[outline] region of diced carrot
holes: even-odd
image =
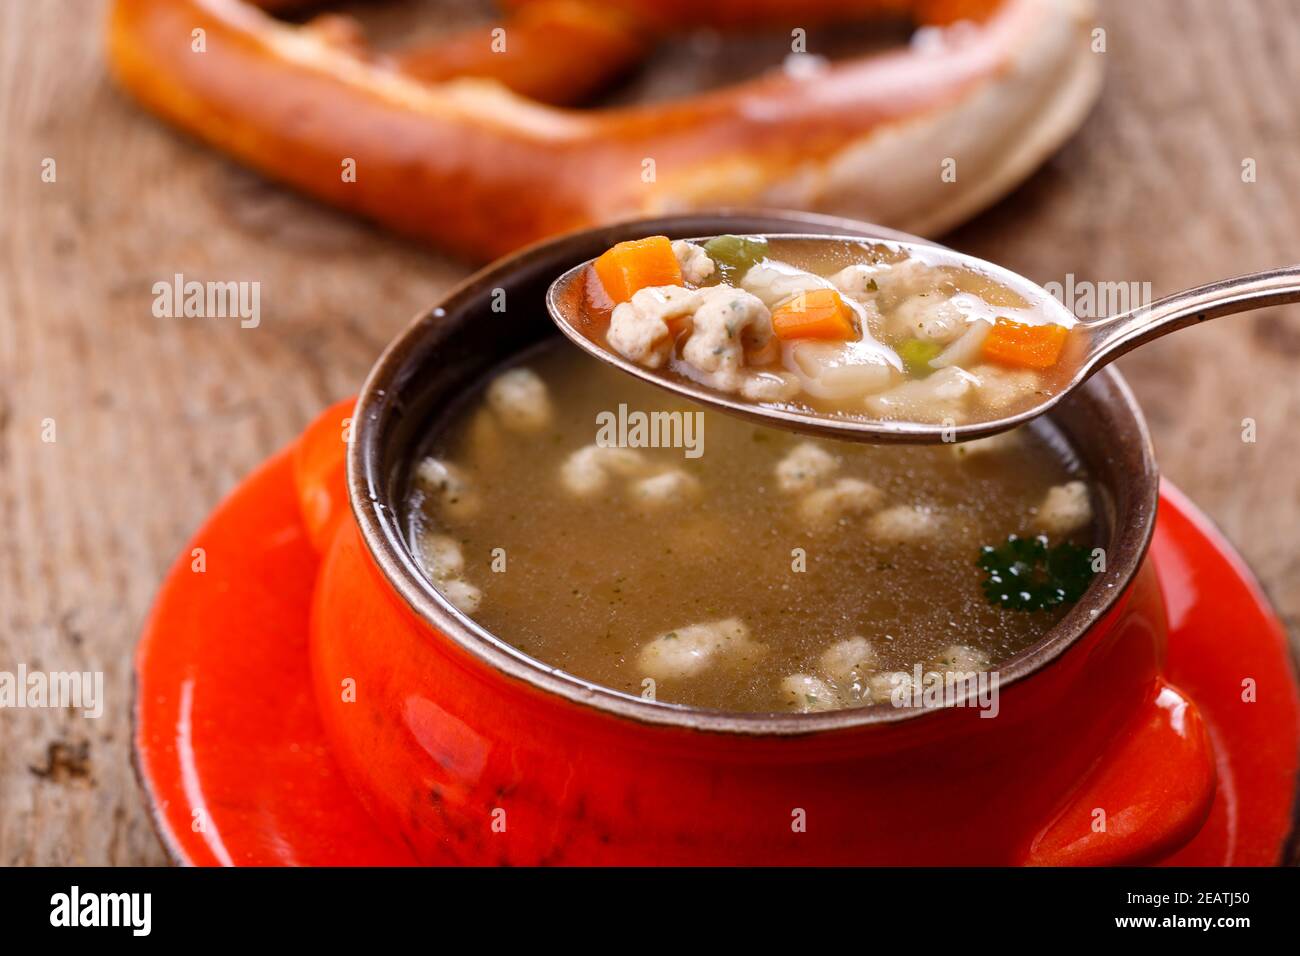
[[[831,340],[847,340],[853,338],[856,333],[849,308],[835,289],[817,288],[802,292],[774,311],[771,318],[774,331],[781,340],[804,338]]]
[[[629,300],[635,292],[643,288],[657,286],[684,285],[679,264],[672,250],[670,240],[664,236],[653,236],[642,239],[620,242],[601,255],[594,263],[595,271],[609,297],[617,304]]]
[[[1055,324],[1032,325],[1013,321],[1000,316],[984,338],[982,349],[983,358],[1005,365],[1037,369],[1046,369],[1057,363],[1070,332],[1066,327]]]

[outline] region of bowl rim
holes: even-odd
[[[417,314],[385,348],[366,376],[353,413],[353,432],[347,455],[346,478],[351,510],[369,556],[394,591],[425,625],[498,673],[538,690],[614,718],[716,734],[751,736],[800,736],[933,718],[967,703],[978,691],[973,687],[943,706],[895,707],[883,704],[810,713],[764,713],[730,712],[648,700],[574,676],[520,652],[448,602],[421,573],[406,543],[400,503],[387,500],[388,479],[383,467],[385,426],[401,382],[411,379],[411,364],[430,325],[470,305],[483,287],[496,288],[495,278],[553,258],[563,260],[566,249],[598,239],[607,245],[640,234],[709,235],[702,223],[736,219],[737,232],[804,231],[813,234],[840,234],[937,245],[929,240],[855,220],[809,213],[756,209],[718,209],[664,216],[639,217],[550,237],[493,262],[457,284],[435,304]],[[1117,514],[1105,566],[1079,601],[1033,645],[998,665],[998,691],[1032,675],[1063,655],[1125,596],[1147,553],[1154,532],[1159,476],[1149,431],[1132,392],[1117,371],[1103,368],[1080,391],[1092,401],[1112,405],[1121,429],[1106,438],[1136,454],[1135,466],[1124,471],[1133,491],[1131,514]]]

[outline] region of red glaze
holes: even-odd
[[[1179,636],[1170,645],[1167,668],[1170,678],[1194,692],[1215,743],[1219,782],[1209,820],[1198,839],[1163,862],[1174,866],[1214,865],[1225,859],[1240,865],[1267,865],[1279,862],[1280,842],[1292,833],[1291,851],[1294,855],[1295,796],[1300,742],[1300,705],[1294,660],[1285,629],[1247,565],[1218,530],[1179,489],[1163,481],[1160,514],[1151,553],[1158,564],[1171,631]],[[1247,681],[1252,685],[1254,699],[1247,699]]]
[[[355,399],[346,399],[335,404],[319,415],[295,442],[292,451],[294,480],[303,524],[315,548],[319,551],[324,549],[333,536],[340,521],[349,513],[345,475],[346,449],[351,437],[352,417]]]
[[[1215,784],[1215,764],[1208,732],[1196,706],[1183,694],[1160,678],[1149,692],[1149,701],[1118,734],[1055,819],[1036,836],[1020,862],[1044,866],[1129,864],[1157,859],[1183,846],[1198,832],[1208,814]]]
[[[1187,704],[1179,733],[1161,706],[1160,666],[1165,638],[1163,605],[1148,563],[1121,605],[1052,666],[1001,691],[1000,715],[984,720],[972,709],[935,712],[915,720],[795,738],[739,736],[648,725],[571,703],[507,678],[433,632],[389,591],[353,527],[344,524],[330,549],[317,588],[312,627],[313,671],[321,713],[335,756],[383,831],[409,841],[422,862],[452,857],[463,863],[904,864],[1139,862],[1182,844],[1203,822],[1213,794],[1214,764],[1195,707]],[[1094,835],[1087,815],[1095,805],[1125,825]],[[1149,786],[1143,767],[1155,767],[1186,784],[1167,788]],[[356,680],[357,701],[344,703],[338,690],[346,677]],[[509,837],[490,830],[496,808],[507,813]],[[1059,805],[1082,781],[1088,805]],[[806,814],[807,832],[791,830],[799,809]],[[1048,837],[1026,850],[1050,824]],[[1130,824],[1161,821],[1154,829]]]
[[[1266,864],[1277,862],[1290,825],[1300,710],[1283,631],[1239,561],[1176,491],[1165,488],[1152,555],[1120,604],[1067,653],[1036,674],[1002,690],[1000,716],[982,720],[974,710],[950,710],[903,722],[798,738],[741,737],[645,725],[561,700],[500,674],[422,625],[388,586],[364,549],[352,519],[339,522],[319,570],[308,541],[334,520],[315,511],[313,536],[294,512],[298,489],[326,486],[339,461],[299,448],[293,460],[279,455],[226,502],[192,543],[206,552],[207,571],[195,574],[187,551],[165,584],[138,653],[137,760],[165,840],[179,858],[192,863],[668,863],[1079,863],[1147,862]],[[351,404],[326,412],[305,441],[327,450]],[[325,728],[308,699],[305,626],[313,583],[313,680]],[[327,751],[327,740],[371,816],[360,811]],[[1256,680],[1257,703],[1240,700],[1243,676]],[[1164,660],[1166,601],[1174,633],[1169,661]],[[343,679],[356,680],[356,703],[342,701]],[[1106,833],[1093,832],[1098,807],[1106,812]],[[807,832],[791,830],[801,809]]]
[[[376,865],[413,863],[411,853],[380,836],[342,779],[328,749],[309,686],[306,626],[317,569],[316,554],[300,515],[290,452],[281,452],[252,474],[213,514],[174,565],[157,599],[136,654],[135,762],[148,791],[158,832],[169,852],[181,862],[196,865]]]

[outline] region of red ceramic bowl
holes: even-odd
[[[1215,788],[1214,753],[1195,704],[1162,677],[1166,616],[1147,556],[1157,502],[1157,472],[1142,416],[1118,374],[1105,370],[1052,416],[1095,481],[1108,562],[1083,599],[1034,647],[1002,664],[999,710],[991,720],[973,708],[898,709],[886,706],[816,714],[730,714],[650,702],[582,681],[530,658],[489,633],[442,599],[424,578],[408,550],[402,506],[412,456],[439,413],[497,363],[555,333],[543,309],[543,292],[554,276],[623,239],[654,233],[680,236],[737,232],[806,231],[911,239],[857,223],[797,215],[717,214],[640,221],[565,236],[525,250],[478,273],[410,326],[382,355],[359,396],[346,466],[347,505],[336,490],[343,449],[337,419],[324,418],[298,444],[296,471],[304,515],[323,557],[312,614],[311,646],[314,689],[330,743],[346,777],[380,827],[429,863],[926,864],[1110,864],[1158,861],[1189,841],[1205,820]],[[504,289],[507,312],[489,308]]]

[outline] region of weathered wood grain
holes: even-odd
[[[129,710],[133,645],[161,575],[206,513],[258,462],[289,439],[327,402],[352,392],[383,345],[414,312],[465,272],[464,267],[278,190],[146,118],[114,91],[104,75],[98,18],[82,0],[0,4],[0,669],[104,670],[108,710],[98,722],[54,711],[0,710],[0,863],[163,863],[129,764]],[[1300,83],[1300,8],[1286,0],[1151,0],[1138,4],[1115,0],[1104,6],[1109,76],[1102,104],[1076,139],[1020,191],[948,240],[1041,280],[1149,281],[1157,294],[1216,277],[1300,259],[1300,117],[1292,102]],[[1205,325],[1145,349],[1122,363],[1151,420],[1163,470],[1202,504],[1243,550],[1293,628],[1300,622],[1300,448],[1295,425],[1300,412],[1300,313],[1281,309]],[[179,271],[189,278],[261,282],[261,327],[241,330],[235,320],[155,319],[151,286]],[[401,13],[383,14],[390,30],[405,31],[413,20]],[[1244,418],[1257,422],[1258,442],[1240,441]],[[55,183],[40,179],[46,157],[58,164]],[[1242,161],[1255,160],[1257,182],[1242,182]],[[55,422],[55,442],[41,440],[46,419]]]

